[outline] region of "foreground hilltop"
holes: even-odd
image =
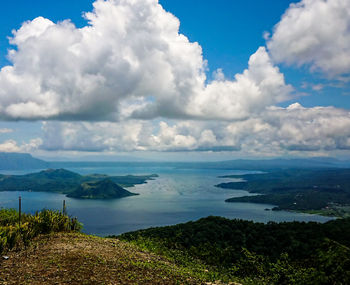
[[[75,218],[71,218],[58,211],[44,210],[33,215],[29,214],[21,214],[21,223],[19,223],[19,213],[13,209],[0,209],[0,284],[205,284],[204,280],[215,280],[208,272],[207,267],[200,267],[195,270],[187,265],[178,263],[173,260],[152,253],[130,243],[116,239],[95,237],[80,233],[81,225]]]
[[[265,224],[239,220],[230,220],[218,217],[209,217],[193,222],[171,226],[147,229],[123,234],[117,237],[101,238],[79,233],[81,225],[78,221],[57,211],[44,210],[34,215],[22,214],[21,224],[18,223],[18,211],[0,209],[0,257],[0,284],[232,284],[237,281],[243,284],[277,285],[282,284],[350,284],[350,219],[339,219],[322,224],[318,223],[271,223]]]
[[[30,248],[17,252],[9,252],[9,260],[0,260],[0,284],[7,284],[206,284],[201,279],[188,272],[181,267],[165,259],[151,253],[140,251],[137,247],[125,242],[113,239],[100,238],[77,233],[58,233],[45,236],[41,236],[35,240]]]

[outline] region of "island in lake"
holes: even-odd
[[[72,192],[67,195],[68,197],[86,199],[112,199],[125,197],[134,195],[138,195],[138,194],[130,192],[123,188],[118,185],[109,179],[104,179],[102,180],[85,182],[80,185]]]
[[[152,180],[159,175],[154,174],[138,176],[133,175],[117,176],[110,176],[101,174],[83,175],[64,169],[50,169],[24,175],[0,175],[0,191],[22,191],[45,192],[52,192],[65,194],[69,197],[88,199],[113,199],[136,195],[138,194],[130,192],[122,187],[132,187],[138,184],[147,183],[148,180]]]
[[[228,189],[242,189],[252,193],[262,194],[262,195],[238,197],[227,199],[226,202],[247,202],[278,205],[272,210],[288,210],[319,214],[330,216],[345,217],[350,216],[350,169],[341,169],[295,169],[275,170],[268,173],[237,175],[222,176],[222,178],[240,178],[244,181],[223,183],[216,185],[218,187]]]

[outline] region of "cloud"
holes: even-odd
[[[322,84],[314,84],[311,86],[312,90],[316,91],[320,91],[320,90],[324,89],[325,86]]]
[[[206,78],[201,70],[204,66],[201,47],[196,43],[190,43],[186,37],[179,33],[179,19],[167,12],[154,0],[111,0],[107,1],[99,0],[93,3],[94,12],[84,14],[89,24],[81,29],[76,28],[70,21],[63,21],[56,24],[47,19],[40,17],[24,23],[20,29],[14,32],[11,42],[17,49],[10,51],[9,57],[13,64],[2,68],[0,75],[0,116],[4,119],[22,119],[26,120],[47,119],[72,120],[118,120],[124,111],[119,108],[123,100],[133,101],[139,98],[154,98],[158,101],[171,101],[175,109],[180,109],[197,84]]]
[[[45,122],[42,128],[45,134],[41,148],[47,150],[111,151],[117,152],[132,151],[239,151],[244,154],[255,155],[280,155],[297,153],[327,152],[337,150],[350,150],[350,112],[332,107],[323,107],[305,108],[296,103],[286,108],[272,107],[257,116],[239,121],[223,121],[219,122],[211,121],[160,121],[156,124],[149,121],[135,120],[117,123],[109,122],[99,123],[65,122]]]
[[[16,47],[8,53],[12,64],[2,68],[0,72],[0,120],[51,120],[116,121],[126,119],[130,117],[146,119],[159,117],[170,118],[223,119],[241,119],[256,111],[285,99],[291,91],[291,87],[285,84],[283,75],[272,63],[264,47],[260,47],[250,59],[248,69],[231,80],[226,79],[222,71],[218,68],[214,82],[206,83],[206,62],[203,58],[201,46],[195,42],[190,42],[187,37],[179,33],[179,20],[173,15],[165,11],[157,0],[98,0],[93,3],[94,11],[84,15],[89,24],[82,28],[77,28],[68,20],[56,23],[42,17],[24,23],[19,30],[13,32],[10,42]]]
[[[6,128],[2,128],[1,130],[0,128],[0,134],[11,133],[13,132],[13,129]]]
[[[37,150],[42,143],[42,140],[39,138],[38,138],[30,140],[28,143],[23,143],[22,145],[18,145],[18,143],[14,140],[7,140],[1,143],[0,144],[0,152],[30,152],[34,150]]]
[[[331,107],[321,107],[305,108],[296,102],[285,109],[281,108],[272,108],[266,115],[264,119],[271,127],[270,131],[274,134],[274,140],[279,142],[279,147],[289,150],[298,150],[302,151],[317,150],[324,150],[349,149],[350,125],[350,111]]]
[[[347,0],[304,0],[295,4],[291,4],[289,8],[282,17],[281,21],[275,26],[273,34],[267,43],[268,48],[274,61],[279,63],[284,62],[288,64],[304,65],[308,65],[312,71],[317,71],[321,72],[328,77],[342,79],[350,74],[350,2]]]
[[[225,76],[223,72],[222,68],[219,68],[213,72],[212,75],[215,81],[223,81],[225,80]]]
[[[301,87],[301,88],[306,89],[310,89],[314,91],[322,91],[325,87],[329,86],[333,86],[333,84],[325,85],[327,84],[318,83],[318,84],[306,82],[302,82]]]
[[[19,152],[20,150],[21,149],[17,146],[17,142],[13,140],[7,140],[7,141],[0,143],[0,152]]]
[[[213,148],[236,149],[216,136],[224,136],[219,132],[213,132],[215,123],[195,121],[173,121],[169,122],[161,121],[156,124],[153,122],[141,120],[130,120],[128,121],[116,123],[112,122],[46,122],[42,125],[44,134],[43,143],[40,148],[45,150],[86,151],[98,152],[99,151],[119,152],[132,151],[182,151],[213,150]]]
[[[21,152],[26,152],[26,153],[34,151],[39,149],[43,142],[44,141],[40,138],[36,138],[32,139],[28,142],[27,143],[23,143],[20,147]]]
[[[99,122],[95,123],[83,122],[44,122],[42,128],[44,133],[43,140],[42,149],[53,151],[60,150],[89,151],[93,152],[104,151],[116,151],[121,150],[125,151],[136,150],[142,150],[142,148],[139,141],[142,136],[142,133],[146,131],[147,123],[140,121],[141,122],[126,121],[122,123]]]
[[[19,144],[13,140],[8,140],[0,144],[0,151],[77,151],[100,152],[151,151],[228,151],[251,155],[280,155],[294,153],[314,153],[350,150],[350,116],[348,111],[331,107],[305,108],[296,103],[286,108],[275,107],[280,103],[290,99],[293,94],[293,88],[285,82],[284,75],[274,63],[283,62],[288,64],[309,65],[312,70],[320,71],[330,77],[341,79],[350,72],[349,5],[347,1],[304,0],[289,7],[271,36],[265,33],[268,49],[260,47],[251,55],[246,69],[229,79],[220,68],[213,72],[212,80],[206,79],[207,63],[203,57],[200,45],[179,32],[180,21],[161,7],[157,0],[98,0],[93,3],[94,11],[85,14],[88,23],[85,27],[77,28],[68,20],[56,23],[42,17],[23,23],[20,29],[14,32],[10,41],[15,47],[8,53],[11,64],[2,68],[0,72],[0,120],[45,120],[42,125],[43,137]],[[318,91],[327,86],[322,84],[304,83],[304,87]],[[0,133],[6,133],[9,129],[1,129]]]
[[[250,58],[248,64],[248,68],[241,74],[236,74],[234,80],[215,80],[206,86],[203,91],[196,94],[192,97],[188,106],[188,113],[196,115],[199,117],[217,119],[217,118],[226,120],[229,119],[233,120],[247,118],[253,114],[262,111],[267,107],[288,99],[292,91],[292,87],[285,84],[284,75],[279,71],[278,67],[273,66],[269,56],[264,47],[260,47]]]

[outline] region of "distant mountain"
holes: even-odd
[[[158,167],[171,167],[181,169],[214,169],[237,170],[256,170],[265,171],[283,169],[310,169],[333,168],[350,168],[350,160],[340,160],[332,158],[315,157],[317,158],[307,158],[303,159],[299,158],[293,158],[289,159],[285,158],[267,159],[242,159],[222,161],[210,162],[147,162],[125,161],[118,161],[114,162],[110,161],[93,162],[85,161],[62,161],[50,162],[51,167],[56,168],[64,168],[95,167],[139,167],[143,168]]]
[[[68,197],[86,199],[112,199],[125,197],[130,196],[137,195],[139,194],[132,193],[126,190],[115,183],[109,179],[105,179],[99,181],[85,182],[80,185],[72,192],[67,195]]]
[[[33,169],[62,168],[97,167],[122,167],[140,167],[144,168],[153,167],[172,167],[182,169],[205,169],[258,170],[265,171],[283,169],[332,168],[350,168],[350,160],[339,160],[335,158],[319,157],[301,159],[303,158],[294,158],[256,159],[242,159],[211,162],[161,162],[139,161],[125,159],[125,161],[119,160],[112,161],[113,157],[110,157],[111,161],[53,161],[47,162],[41,159],[33,158],[30,154],[16,153],[0,153],[0,170],[26,170]]]
[[[79,185],[83,182],[83,176],[67,170],[63,169],[47,169],[49,170],[44,170],[37,173],[32,173],[24,175],[0,175],[0,191],[21,191],[44,192],[69,193]]]
[[[260,159],[254,160],[246,159],[230,160],[226,161],[214,162],[203,163],[203,168],[218,169],[246,170],[256,170],[267,171],[271,170],[294,169],[313,169],[336,168],[350,168],[350,161],[344,161],[338,160],[334,158],[307,158],[303,159],[295,158],[291,159],[281,158],[277,158],[275,159]],[[189,163],[187,167],[190,168],[194,167],[195,168],[199,167],[202,164],[198,163]]]
[[[36,169],[43,169],[49,167],[49,163],[39,159],[33,158],[30,154],[24,153],[0,153],[0,170],[15,170]]]

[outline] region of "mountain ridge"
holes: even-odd
[[[15,170],[36,169],[43,169],[49,167],[49,163],[43,160],[36,158],[34,158],[31,154],[27,153],[12,153],[0,152],[0,170]]]

